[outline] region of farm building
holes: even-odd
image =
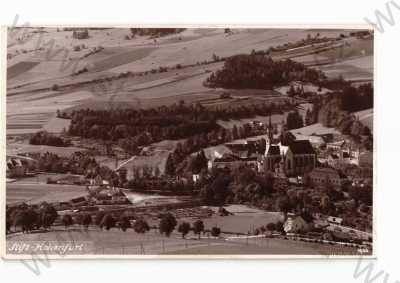
[[[86,198],[84,197],[76,197],[78,198],[74,198],[70,200],[70,205],[74,207],[80,206],[87,205],[87,203],[88,203]]]
[[[89,38],[89,33],[87,29],[80,29],[78,30],[74,30],[72,36],[73,38],[78,39],[85,39]]]
[[[343,184],[347,179],[345,175],[344,175],[339,171],[335,169],[331,168],[317,167],[319,168],[315,168],[310,172],[309,176],[312,183],[317,186],[325,186],[330,185],[334,187],[341,187]]]

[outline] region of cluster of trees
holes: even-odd
[[[304,175],[305,185],[311,187],[300,190],[297,188],[292,188],[285,179],[276,178],[271,174],[260,175],[248,168],[240,168],[234,171],[218,170],[214,170],[209,177],[201,180],[199,196],[204,203],[212,205],[223,205],[229,203],[240,203],[254,206],[269,210],[278,211],[285,213],[292,212],[303,216],[304,219],[311,220],[311,213],[324,213],[322,214],[346,218],[353,218],[358,216],[361,209],[372,205],[372,187],[358,188],[352,187],[341,190],[336,189],[328,185],[324,188],[314,188],[307,183],[308,177]]]
[[[182,238],[185,238],[187,234],[191,231],[200,238],[201,233],[205,232],[205,226],[202,220],[199,219],[191,224],[187,222],[183,222],[178,226],[177,231],[182,234]],[[169,236],[175,228],[177,224],[175,217],[172,214],[168,213],[161,217],[159,228],[160,233]],[[212,227],[210,231],[211,236],[216,237],[220,236],[221,230],[219,227]]]
[[[211,112],[203,110],[201,106],[186,106],[183,101],[178,105],[142,110],[127,109],[95,110],[88,109],[73,111],[71,115],[71,124],[69,128],[69,134],[89,138],[93,138],[114,141],[125,138],[130,138],[138,145],[143,145],[167,139],[181,139],[201,133],[206,133],[218,127]]]
[[[63,147],[69,146],[71,143],[70,141],[56,136],[45,131],[41,131],[32,135],[29,140],[29,143],[33,145],[45,145]]]
[[[273,113],[281,113],[291,107],[290,105],[276,105],[273,103],[265,104],[243,105],[231,108],[210,110],[204,107],[200,103],[186,105],[183,100],[178,104],[148,109],[124,109],[92,110],[88,109],[74,110],[69,116],[71,119],[71,124],[68,131],[69,135],[81,136],[87,138],[91,138],[116,141],[120,139],[120,145],[133,150],[138,146],[145,145],[167,139],[175,140],[202,135],[208,135],[209,139],[216,140],[215,136],[220,134],[221,128],[216,124],[217,120],[225,120],[247,118],[257,115],[267,116]],[[59,117],[66,118],[66,113],[59,113]]]
[[[238,203],[249,204],[258,206],[262,206],[266,199],[267,199],[274,193],[274,178],[272,174],[264,174],[260,175],[250,168],[245,167],[241,167],[234,171],[218,170],[213,170],[208,178],[203,178],[200,183],[201,189],[199,193],[200,198],[204,203],[212,205],[223,205],[227,203]]]
[[[302,117],[297,110],[296,110],[288,113],[286,120],[286,125],[285,125],[287,130],[297,129],[298,128],[302,128],[304,125],[303,119]]]
[[[149,224],[142,217],[133,217],[134,221],[133,226],[129,220],[133,218],[121,213],[119,217],[109,213],[99,211],[96,215],[93,223],[102,229],[109,230],[112,228],[117,227],[123,231],[126,232],[128,228],[133,228],[134,232],[142,234],[148,232],[150,228]],[[177,221],[174,215],[170,213],[161,214],[158,227],[159,233],[169,237],[176,227],[178,232],[181,233],[183,239],[191,231],[200,238],[200,235],[205,229],[203,221],[197,220],[191,225],[187,222],[182,222],[177,228]],[[217,227],[213,227],[210,234],[217,237],[222,231]],[[73,222],[72,217],[68,215],[63,217],[63,224],[64,220],[69,226]],[[84,219],[88,217],[87,213],[78,219]],[[90,221],[84,222],[91,224],[92,222],[90,215]],[[78,220],[82,224],[82,220]]]
[[[373,87],[369,82],[368,84],[364,84],[357,87],[350,86],[343,89],[343,91],[340,96],[342,110],[350,112],[354,112],[366,109],[373,108]]]
[[[268,56],[253,54],[248,55],[238,55],[226,58],[223,68],[212,73],[204,82],[205,86],[214,88],[218,87],[240,89],[250,88],[257,89],[272,89],[277,86],[286,84],[292,81],[298,81],[311,82],[315,83],[325,78],[324,73],[307,67],[303,64],[289,60],[284,60],[274,61]]]
[[[37,159],[38,160],[37,165],[39,171],[49,172],[54,173],[69,173],[74,174],[83,175],[87,178],[94,178],[99,175],[101,178],[110,182],[110,185],[118,186],[124,184],[124,180],[113,170],[106,166],[100,166],[95,159],[91,153],[87,152],[76,152],[72,154],[68,157],[62,157],[56,154],[47,152],[45,154],[41,154]]]
[[[282,221],[278,221],[276,222],[271,222],[254,229],[252,232],[254,235],[265,234],[266,231],[272,232],[276,232],[284,234],[285,233],[283,223]],[[247,233],[250,234],[250,231]]]
[[[38,169],[41,171],[56,173],[65,173],[70,172],[73,174],[86,174],[87,171],[98,167],[97,162],[91,154],[84,152],[76,152],[72,154],[68,157],[62,157],[54,153],[47,152],[38,156]]]
[[[315,102],[314,107],[318,109],[318,119],[324,126],[337,128],[344,134],[352,136],[356,142],[362,142],[366,149],[371,150],[373,143],[373,138],[370,129],[366,126],[363,125],[353,113],[355,111],[359,111],[371,108],[373,107],[373,88],[369,83],[358,87],[346,86],[342,90],[329,95],[321,101]]]
[[[46,202],[42,202],[39,206],[31,206],[24,203],[19,205],[15,207],[6,207],[6,228],[7,232],[10,232],[12,227],[14,227],[14,231],[16,231],[19,226],[20,230],[24,233],[28,233],[34,230],[42,228],[46,230],[51,227],[58,216],[58,214],[54,207]]]
[[[203,221],[201,220],[196,220],[191,226],[190,223],[186,222],[182,222],[178,227],[178,232],[182,233],[182,238],[186,238],[184,237],[191,231],[200,238],[201,233],[205,231],[205,227]],[[221,234],[221,229],[217,227],[213,227],[210,232],[213,237],[217,237]]]

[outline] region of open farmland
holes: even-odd
[[[56,154],[60,156],[61,157],[67,157],[76,152],[85,151],[87,150],[83,148],[70,146],[71,147],[46,146],[48,145],[33,145],[25,143],[17,142],[11,142],[7,143],[7,151],[6,149],[7,154],[14,155],[22,155],[27,153],[31,153],[33,154],[38,153],[43,154],[47,152]]]
[[[254,232],[254,230],[269,223],[275,223],[279,221],[283,221],[283,215],[278,212],[269,212],[257,209],[252,209],[247,207],[243,205],[228,205],[225,209],[235,215],[221,216],[215,213],[209,218],[204,219],[203,221],[206,227],[211,227],[215,226],[220,228],[222,232],[237,233],[241,233],[245,234]],[[217,212],[217,208],[214,208],[214,211]]]
[[[24,61],[16,64],[7,69],[7,78],[10,79],[11,79],[23,73],[28,71],[40,63],[38,62],[28,62]]]
[[[280,239],[256,238],[244,239],[239,240],[230,240],[217,245],[207,246],[196,246],[185,249],[174,251],[174,254],[183,255],[206,255],[210,254],[223,255],[306,255],[320,255],[324,256],[335,255],[356,255],[357,253],[356,249],[347,247],[326,245],[322,244],[300,242]]]
[[[320,255],[324,256],[335,255],[356,255],[357,251],[355,248],[315,243],[309,243],[279,239],[257,238],[230,239],[224,238],[219,239],[209,238],[204,236],[199,240],[196,236],[191,233],[184,240],[179,233],[174,233],[169,237],[161,236],[157,230],[152,230],[144,234],[135,233],[132,229],[128,229],[126,233],[114,228],[108,231],[100,230],[96,227],[90,227],[88,231],[84,231],[78,225],[74,225],[66,231],[63,227],[55,227],[50,231],[45,234],[40,233],[22,234],[12,234],[7,236],[7,245],[9,254],[19,254],[15,251],[10,251],[12,244],[16,242],[29,244],[46,239],[47,242],[58,242],[69,243],[72,241],[76,243],[83,243],[83,250],[69,253],[69,255],[77,254],[96,255],[158,255],[162,254],[187,255],[260,255]]]
[[[210,72],[222,67],[222,62],[203,65],[195,64],[211,59],[214,54],[225,57],[241,53],[248,53],[253,50],[265,50],[270,47],[298,41],[310,35],[336,37],[342,32],[338,30],[316,31],[310,30],[238,29],[227,35],[222,29],[188,29],[180,33],[154,39],[143,36],[137,36],[129,40],[124,39],[129,33],[129,29],[115,29],[89,30],[90,38],[79,40],[72,37],[72,31],[49,29],[32,29],[24,35],[30,39],[20,43],[17,38],[10,39],[8,51],[11,56],[7,63],[9,74],[7,85],[8,102],[7,107],[7,134],[31,133],[43,127],[52,117],[56,110],[91,108],[98,109],[113,107],[123,108],[127,107],[148,108],[177,103],[182,100],[188,103],[204,101],[205,106],[213,108],[222,108],[261,103],[279,98],[270,93],[262,95],[255,93],[242,91],[237,95],[231,90],[233,96],[240,96],[228,102],[218,100],[221,91],[205,88],[203,82]],[[353,79],[366,79],[372,71],[368,63],[372,50],[372,40],[348,39],[343,48],[320,52],[317,56],[331,60],[341,51],[341,61],[317,66],[326,71],[328,75],[335,75],[339,72],[349,73]],[[180,69],[170,69],[164,73],[156,73],[97,84],[82,85],[83,82],[126,72],[143,72],[157,69],[161,66],[174,67],[178,64],[193,66]],[[45,43],[53,38],[56,47],[63,49],[51,57],[45,55],[47,50],[35,50],[39,33]],[[48,91],[55,84],[60,86],[69,85],[64,91]],[[89,71],[76,76],[70,74],[85,67]],[[32,117],[28,124],[24,119],[25,112],[38,117]],[[295,55],[305,50],[291,50],[290,55],[297,59]],[[62,62],[65,56],[72,62]],[[310,52],[317,47],[310,47]],[[84,47],[76,49],[77,45]]]
[[[70,125],[70,119],[64,119],[56,117],[54,117],[48,121],[43,127],[43,130],[48,132],[51,133],[55,133],[57,134],[68,131],[68,129]]]
[[[43,183],[27,182],[22,180],[12,183],[6,183],[6,203],[8,204],[19,203],[24,202],[30,204],[36,204],[45,201],[50,203],[53,202],[68,201],[73,198],[87,195],[87,192],[84,186],[68,185],[52,185]]]
[[[293,60],[301,62],[308,66],[312,66],[324,72],[329,77],[336,77],[341,76],[346,79],[353,80],[372,80],[373,76],[373,62],[372,58],[373,52],[373,39],[366,39],[352,38],[344,40],[344,44],[342,44],[336,48],[331,48],[321,52],[294,57]]]
[[[54,92],[46,92],[40,93],[34,95],[30,94],[21,94],[7,98],[7,135],[31,133],[44,129],[57,133],[61,132],[64,127],[68,126],[68,122],[55,119],[56,111],[65,109],[81,103],[92,97],[92,93],[85,91],[79,91],[70,93]]]

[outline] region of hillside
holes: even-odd
[[[57,110],[90,108],[101,109],[113,107],[148,108],[172,104],[184,99],[187,103],[219,98],[223,90],[206,88],[203,83],[210,73],[221,68],[225,62],[213,61],[214,55],[223,58],[238,54],[249,54],[254,50],[267,50],[272,47],[281,46],[298,42],[308,37],[337,38],[342,33],[348,34],[352,31],[323,30],[235,29],[226,34],[223,29],[187,29],[177,33],[167,34],[163,36],[132,34],[129,29],[89,29],[88,38],[80,39],[74,38],[71,30],[51,28],[28,28],[27,30],[10,33],[8,38],[7,61],[8,72],[7,85],[7,134],[17,134],[30,133],[39,130],[51,120]],[[353,38],[347,38],[348,44],[340,48],[348,50],[338,63],[331,60],[333,51],[339,48],[336,44],[327,42],[329,48],[322,52],[318,46],[276,54],[276,58],[287,57],[299,61],[306,56],[330,59],[319,67],[329,69],[328,75],[340,72],[345,76],[353,77],[355,64],[365,75],[363,79],[372,78],[372,68],[368,63],[372,50],[372,41]],[[52,128],[53,124],[44,127]],[[318,55],[312,53],[319,51]]]

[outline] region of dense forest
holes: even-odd
[[[190,148],[194,150],[199,150],[201,146],[205,146],[217,144],[233,139],[248,137],[252,135],[251,129],[244,127],[238,128],[234,131],[226,131],[217,124],[217,120],[223,120],[247,118],[257,115],[262,115],[266,116],[275,113],[280,113],[290,108],[290,105],[284,106],[279,106],[272,104],[264,104],[241,106],[235,108],[211,110],[205,108],[199,104],[195,104],[186,105],[182,100],[178,105],[164,106],[158,108],[148,109],[125,109],[103,110],[94,110],[86,109],[73,111],[71,114],[60,113],[58,117],[71,118],[71,123],[68,131],[69,135],[113,141],[118,141],[119,145],[129,152],[134,152],[137,147],[164,140],[175,140],[193,138],[193,144],[198,145]]]
[[[223,68],[214,72],[208,77],[204,83],[205,86],[214,88],[219,87],[225,88],[242,89],[250,88],[255,89],[273,89],[274,87],[286,84],[292,81],[300,81],[316,83],[325,78],[324,74],[320,71],[305,67],[303,64],[290,60],[284,60],[274,61],[268,56],[253,54],[248,55],[238,55],[226,58]]]
[[[372,136],[371,129],[361,123],[353,113],[354,112],[363,110],[373,108],[373,88],[371,84],[366,84],[356,87],[346,86],[340,91],[335,92],[316,102],[314,104],[315,111],[318,112],[318,121],[322,123],[324,126],[337,128],[339,130],[344,134],[352,136],[356,141],[362,141],[366,149],[372,149]]]

